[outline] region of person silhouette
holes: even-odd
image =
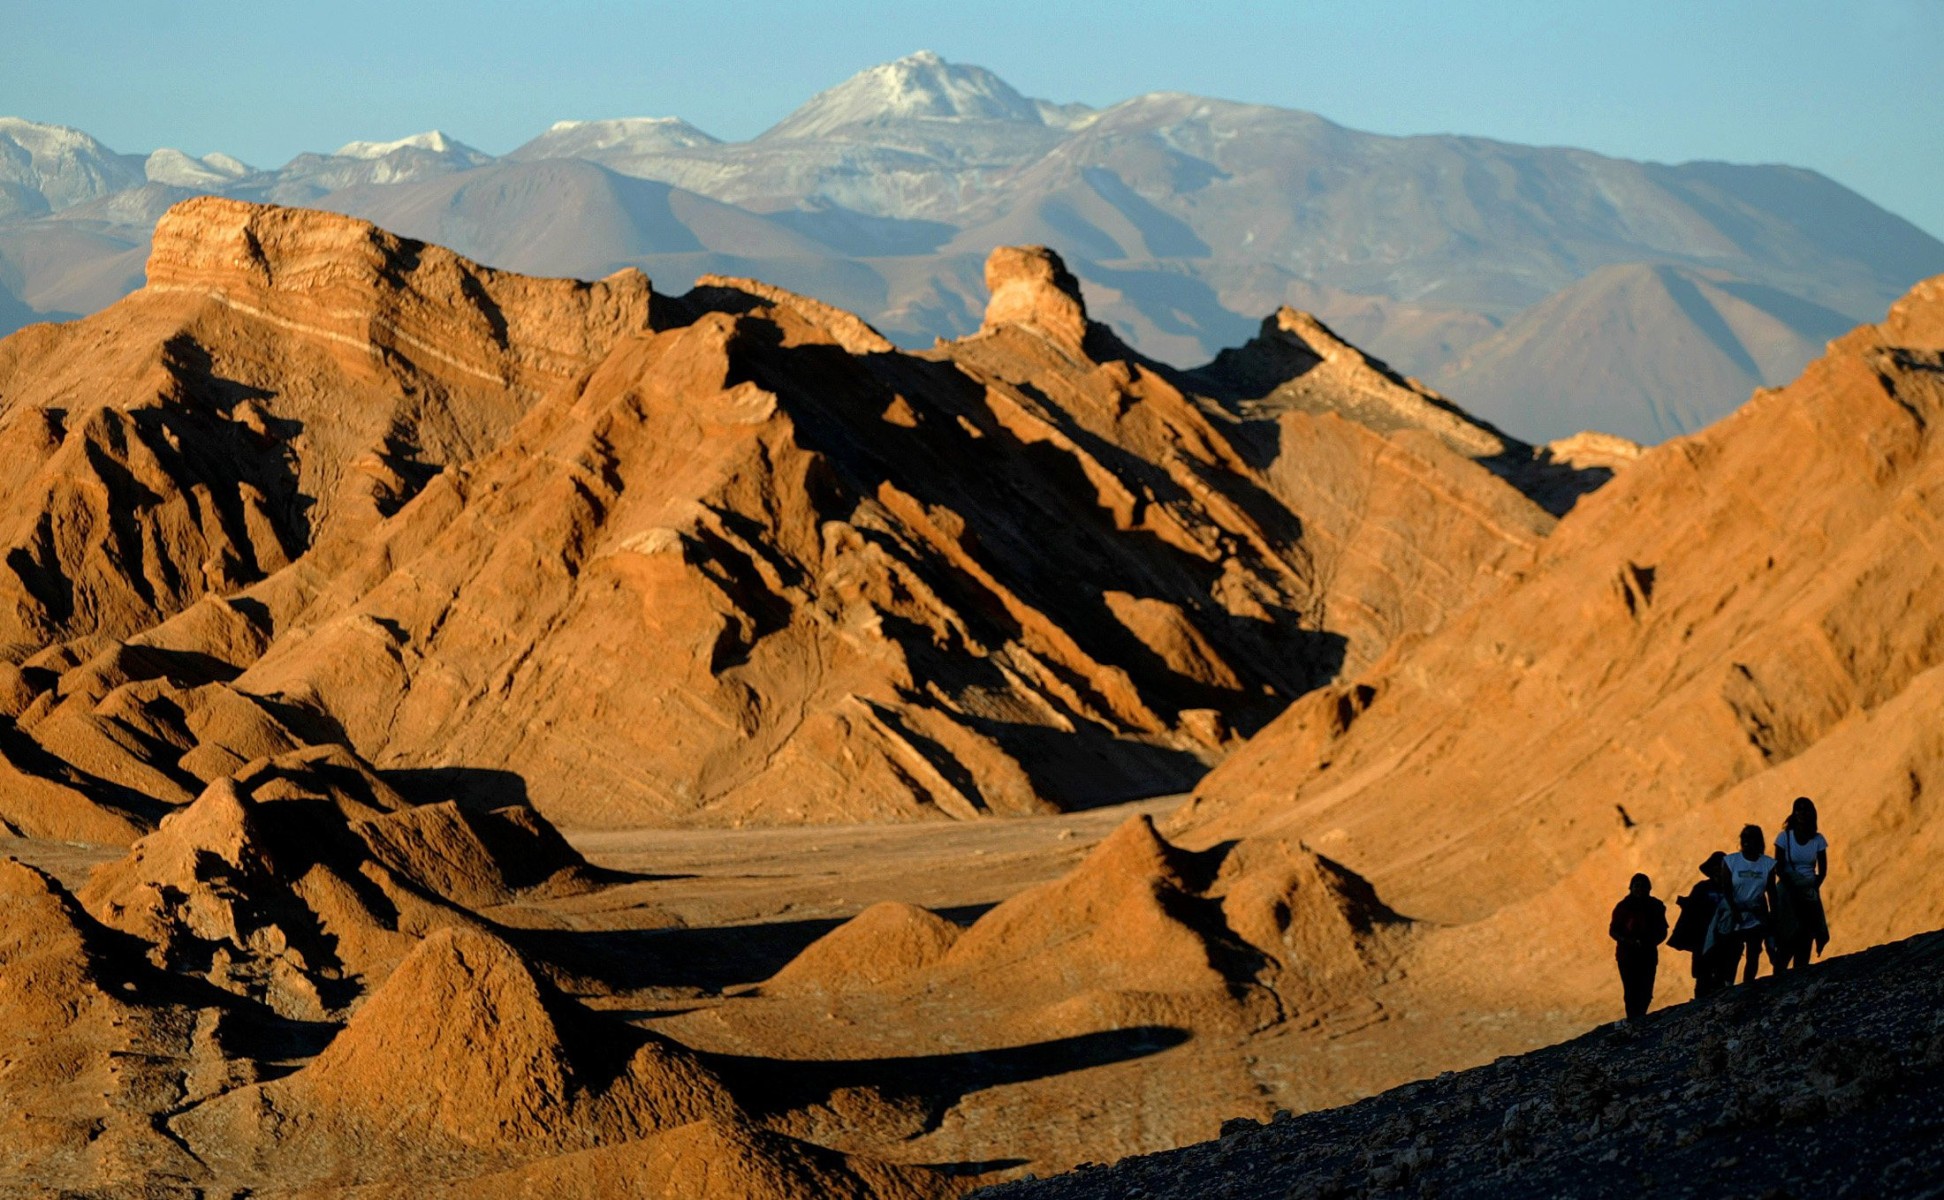
[[[1825,949],[1830,938],[1820,889],[1828,873],[1828,841],[1818,830],[1817,809],[1812,799],[1802,795],[1795,800],[1790,815],[1775,841],[1777,918],[1775,967],[1778,971],[1809,965],[1812,947],[1817,955]]]
[[[1628,1019],[1637,1020],[1646,1013],[1651,1003],[1657,971],[1659,945],[1668,935],[1665,904],[1651,895],[1651,880],[1644,874],[1635,874],[1630,881],[1629,893],[1614,907],[1608,932],[1616,944],[1615,957],[1622,983],[1624,1008]]]
[[[1755,979],[1759,971],[1761,950],[1769,934],[1775,858],[1763,853],[1764,837],[1760,826],[1749,824],[1741,831],[1739,852],[1724,856],[1723,862],[1729,876],[1731,905],[1735,915],[1734,956],[1728,960],[1729,978],[1732,982],[1735,961],[1746,957],[1741,980],[1746,983]]]
[[[1739,957],[1740,943],[1735,939],[1736,919],[1729,901],[1730,886],[1722,852],[1715,851],[1698,866],[1703,878],[1677,901],[1680,911],[1667,945],[1689,953],[1697,1000],[1722,990],[1731,981],[1735,957]]]

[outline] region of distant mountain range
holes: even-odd
[[[1944,244],[1823,176],[1795,167],[1696,163],[1668,166],[1456,136],[1390,137],[1351,131],[1310,113],[1159,92],[1100,109],[1027,98],[991,72],[923,52],[865,71],[818,95],[754,140],[730,144],[674,117],[560,122],[501,158],[435,131],[392,141],[359,141],[262,171],[223,154],[117,154],[81,131],[0,117],[0,327],[96,310],[139,284],[149,231],[167,204],[200,191],[343,211],[521,272],[599,276],[632,264],[678,289],[703,272],[758,276],[863,313],[896,342],[914,346],[977,329],[983,298],[980,266],[993,246],[1035,241],[1058,247],[1087,285],[1098,315],[1145,353],[1186,366],[1247,338],[1263,314],[1285,304],[1314,311],[1345,335],[1528,439],[1551,439],[1590,425],[1649,442],[1697,428],[1739,405],[1752,387],[1786,382],[1840,328],[1876,317],[1915,280],[1944,270]]]

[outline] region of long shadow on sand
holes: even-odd
[[[691,989],[712,993],[767,980],[813,942],[849,918],[819,918],[734,925],[633,930],[582,931],[503,929],[501,933],[525,953],[587,981],[615,990],[651,988]],[[973,904],[935,910],[963,928],[990,910],[991,904]]]
[[[759,1116],[788,1112],[825,1102],[840,1089],[870,1089],[886,1097],[921,1100],[927,1109],[923,1133],[935,1128],[946,1112],[968,1094],[994,1087],[1036,1080],[1153,1055],[1188,1041],[1190,1032],[1172,1026],[1146,1025],[1064,1037],[1025,1045],[944,1054],[845,1060],[799,1060],[709,1053],[701,1056],[743,1104]]]
[[[839,918],[825,918],[731,926],[637,930],[564,931],[560,930],[505,930],[504,935],[527,954],[612,989],[667,988],[694,989],[711,992],[767,979],[809,944],[843,922]]]

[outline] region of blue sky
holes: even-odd
[[[219,149],[263,166],[355,139],[388,139],[435,127],[488,151],[505,152],[560,118],[678,114],[725,139],[752,137],[811,94],[859,69],[922,48],[993,69],[1029,95],[1104,104],[1147,91],[1176,90],[1306,109],[1353,127],[1387,133],[1464,133],[1663,161],[1784,162],[1816,168],[1944,238],[1944,74],[1935,64],[1944,29],[1944,0],[1634,0],[1628,3],[1284,0],[1280,3],[1051,0],[951,4],[692,0],[688,3],[341,0],[328,6],[264,0],[0,0],[0,113],[82,127],[123,152],[173,145],[199,154]]]

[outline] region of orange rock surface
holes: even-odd
[[[512,277],[346,218],[204,198],[174,208],[159,227],[148,287],[87,321],[29,330],[0,347],[0,434],[20,443],[10,495],[18,526],[0,583],[15,590],[0,693],[40,755],[0,817],[21,833],[122,840],[254,760],[311,745],[341,744],[380,770],[410,775],[416,797],[491,794],[576,826],[873,820],[1046,811],[1180,790],[1293,697],[1438,624],[1549,530],[1535,455],[1339,342],[1311,318],[1283,311],[1253,346],[1189,374],[1141,359],[1088,317],[1072,275],[1043,247],[995,252],[992,305],[982,333],[923,355],[899,353],[854,316],[756,282],[706,277],[684,298],[655,296],[637,273],[591,284]]]
[[[98,316],[0,342],[0,435],[23,449],[0,484],[17,522],[0,577],[0,822],[48,868],[0,862],[0,1164],[36,1189],[146,1186],[277,1193],[947,1197],[1004,1172],[1159,1148],[1210,1135],[1221,1117],[1318,1106],[1580,1030],[1618,1008],[1604,914],[1639,869],[1667,896],[1749,819],[1772,832],[1794,795],[1815,795],[1834,846],[1828,901],[1839,950],[1936,926],[1944,674],[1944,281],[1933,281],[1720,426],[1649,451],[1597,435],[1526,447],[1288,309],[1250,343],[1192,371],[1145,360],[1094,321],[1057,254],[1036,246],[995,253],[982,331],[918,355],[898,352],[856,317],[759,282],[710,276],[674,299],[627,275],[592,285],[506,276],[340,217],[198,200],[167,218],[148,288]],[[774,838],[682,828],[746,824],[862,845],[857,822],[1024,817],[912,832],[1031,828],[1047,843],[989,871],[1006,889],[904,878],[863,852],[809,853],[815,881],[600,870],[562,837]],[[1158,822],[1084,809],[1195,786],[1192,802]],[[82,883],[68,840],[115,844]],[[1664,964],[1662,1003],[1686,991]]]

